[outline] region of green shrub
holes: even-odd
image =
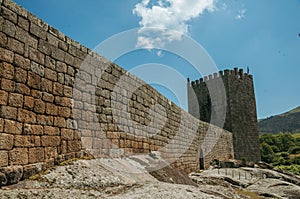
[[[293,146],[295,147],[290,147],[289,152],[291,154],[300,154],[300,146]]]
[[[261,153],[261,157],[262,161],[269,163],[272,163],[275,157],[275,153],[274,152],[270,146],[270,145],[265,142],[261,144],[260,149]]]

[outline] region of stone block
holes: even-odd
[[[74,138],[75,131],[71,129],[61,129],[61,138],[64,140],[73,140]]]
[[[48,56],[46,56],[45,60],[45,64],[46,68],[53,70],[57,69],[56,68],[56,60]]]
[[[61,139],[59,136],[42,136],[41,138],[42,146],[45,147],[56,147],[60,145]]]
[[[37,115],[37,124],[44,125],[48,125],[52,126],[53,124],[53,116],[45,115]]]
[[[29,21],[26,19],[20,16],[18,16],[18,26],[24,29],[25,31],[29,31]]]
[[[9,151],[9,164],[12,165],[24,165],[28,164],[28,148],[14,148],[13,150]]]
[[[9,50],[10,50],[21,55],[23,55],[25,51],[25,45],[19,41],[15,39],[11,38],[8,38],[8,45],[7,45]]]
[[[51,30],[55,28],[50,27],[49,31],[51,32],[49,33],[47,33],[47,42],[54,47],[56,47],[57,49],[60,40],[57,38],[55,34],[51,34],[54,32]]]
[[[41,39],[39,40],[38,49],[39,51],[47,55],[50,55],[51,53],[51,49],[52,51],[51,44],[47,41],[45,41]]]
[[[87,149],[92,149],[93,147],[93,138],[91,137],[82,137],[84,136],[81,137],[82,145],[83,147]]]
[[[72,98],[73,92],[73,91],[72,87],[68,86],[65,85],[64,88],[64,96],[67,98]],[[69,105],[72,106],[72,105],[73,104]]]
[[[5,105],[3,106],[7,105],[8,97],[8,93],[6,91],[0,90],[0,105]]]
[[[23,175],[23,167],[21,166],[10,166],[12,167],[7,167],[3,169],[1,169],[1,172],[5,174],[7,179],[7,185],[14,184],[18,183],[21,179]]]
[[[57,127],[65,128],[66,126],[66,120],[64,118],[60,117],[55,117],[54,120],[54,126]]]
[[[52,48],[51,57],[59,61],[63,62],[65,57],[65,52],[57,48],[54,47]]]
[[[47,93],[52,93],[53,89],[53,85],[52,81],[48,80],[49,79],[42,78],[41,83],[41,87],[42,91],[49,92]]]
[[[23,95],[30,95],[30,88],[24,84],[22,83],[16,83],[15,86],[15,92]]]
[[[28,11],[27,11],[22,7],[17,4],[13,1],[9,0],[4,0],[2,1],[4,6],[16,13],[19,13],[17,14],[26,18],[28,13]]]
[[[55,147],[45,147],[44,150],[45,159],[48,160],[48,159],[56,157],[58,155],[57,148]]]
[[[67,152],[76,152],[81,150],[81,141],[77,140],[73,141],[67,141]]]
[[[31,96],[35,98],[40,98],[38,99],[42,98],[42,92],[39,90],[31,89]]]
[[[32,71],[42,77],[44,76],[45,71],[44,66],[40,64],[33,61],[31,61],[31,66],[30,64],[31,71]]]
[[[27,71],[21,68],[16,68],[15,71],[15,81],[18,82],[23,83],[23,84],[27,82]]]
[[[17,66],[26,70],[29,70],[30,68],[30,60],[26,58],[24,58],[24,57],[17,54],[15,54],[14,61],[15,62],[13,62],[15,66]]]
[[[28,74],[28,86],[32,88],[37,89],[39,90],[41,87],[41,77],[33,72],[29,71]]]
[[[16,85],[14,81],[7,79],[2,78],[1,84],[1,88],[6,91],[11,92],[13,92],[15,89],[15,85]]]
[[[22,127],[23,127],[22,123],[17,122],[12,120],[4,120],[4,132],[9,134],[18,135],[22,134]]]
[[[34,147],[35,145],[33,137],[32,137],[28,135],[16,135],[14,139],[14,146],[17,147]]]
[[[7,45],[7,41],[8,41],[7,37],[4,33],[0,32],[0,47],[6,47]]]
[[[44,133],[44,127],[40,125],[36,125],[24,124],[24,134],[27,135],[43,135]]]
[[[57,80],[57,72],[54,71],[54,70],[47,68],[45,68],[45,78],[46,78],[52,81],[56,82]]]
[[[36,49],[34,48],[29,48],[29,56],[30,60],[31,60],[39,64],[44,65],[45,57],[45,55]],[[38,74],[41,74],[42,71],[38,71],[37,75]],[[40,69],[39,67],[38,69]]]
[[[9,97],[9,101],[8,102],[9,106],[16,107],[22,107],[23,105],[23,95],[15,93],[10,93]]]
[[[15,70],[14,66],[10,64],[5,62],[1,62],[0,65],[0,77],[8,79],[13,79],[14,77],[14,70]]]
[[[6,19],[7,19],[16,24],[17,22],[17,14],[13,12],[7,8],[3,6],[1,9],[1,16],[2,16]]]
[[[6,106],[1,106],[0,109],[0,116],[3,118],[7,119],[11,119],[16,120],[17,116],[17,108]]]
[[[31,111],[26,110],[22,109],[19,109],[18,114],[18,121],[25,123],[32,124],[36,123],[36,114]]]
[[[16,33],[16,27],[11,21],[5,20],[4,21],[2,27],[2,31],[6,34],[11,37],[15,37]]]
[[[52,103],[46,103],[46,114],[53,115],[53,116],[57,116],[58,114],[58,106],[57,106]]]
[[[43,162],[45,160],[44,153],[44,148],[30,148],[29,151],[29,164],[40,162]]]
[[[24,99],[24,108],[27,109],[32,110],[34,106],[34,98],[29,96],[25,96]]]
[[[58,83],[55,82],[53,85],[53,93],[54,95],[63,96],[63,92],[64,86],[62,84]]]
[[[65,73],[63,74],[67,73],[67,65],[63,62],[57,61],[56,70],[56,71],[60,73]]]
[[[69,118],[71,115],[71,109],[67,107],[58,107],[58,116],[66,118]]]
[[[51,136],[60,135],[60,129],[56,127],[49,126],[45,126],[44,129],[44,135],[50,135]]]
[[[35,99],[34,102],[34,112],[41,114],[45,113],[45,107],[46,109],[45,105],[45,102],[40,99]]]
[[[30,33],[31,33],[39,38],[44,39],[42,40],[46,40],[47,33],[40,27],[34,23],[31,22],[30,25]]]
[[[0,167],[3,167],[8,166],[8,151],[0,150]]]

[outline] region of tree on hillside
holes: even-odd
[[[263,161],[268,163],[272,163],[275,157],[275,154],[270,145],[265,142],[263,142],[260,147],[261,155],[262,162]]]

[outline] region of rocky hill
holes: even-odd
[[[272,170],[256,168],[213,169],[187,175],[170,166],[160,158],[159,154],[154,153],[147,155],[138,155],[130,157],[113,159],[104,159],[78,160],[64,166],[57,167],[48,172],[32,177],[31,180],[22,181],[17,184],[3,187],[0,190],[0,198],[53,198],[51,199],[68,198],[140,198],[148,199],[157,198],[201,198],[205,199],[209,198],[213,199],[222,198],[229,199],[250,198],[300,198],[300,177],[289,174],[285,174]]]
[[[259,132],[262,133],[270,133],[289,132],[293,133],[296,132],[300,132],[300,106],[298,107],[285,113],[267,118],[262,120],[258,122],[259,128]]]

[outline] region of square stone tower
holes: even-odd
[[[244,74],[243,69],[234,68],[234,70],[227,70],[216,73],[192,82],[188,81],[188,105],[189,113],[201,120],[218,126],[233,133],[234,159],[241,159],[245,158],[246,160],[256,162],[260,161],[259,137],[255,95],[254,91],[253,78],[248,72]],[[221,92],[221,87],[215,83],[216,81],[223,82],[224,91],[227,95],[223,99],[211,100],[213,95],[217,96],[216,93]],[[221,114],[220,107],[224,107],[224,122],[217,122],[211,117],[214,115],[216,119]],[[220,121],[220,118],[216,120]]]

